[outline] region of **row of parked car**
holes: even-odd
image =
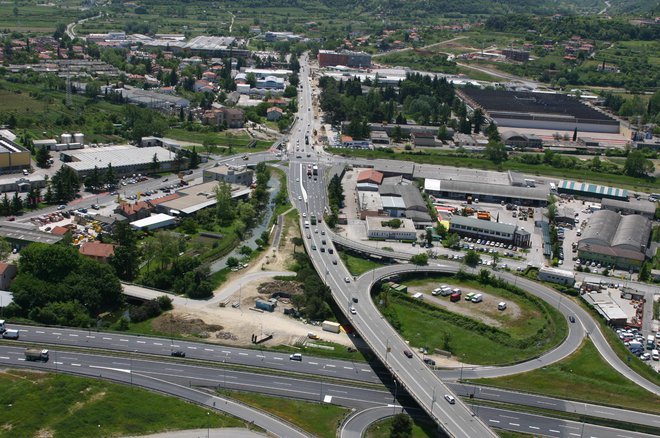
[[[618,329],[617,334],[620,340],[622,340],[631,353],[643,360],[651,360],[658,361],[660,358],[657,346],[660,342],[660,332],[658,332],[654,335],[650,335],[645,339],[641,332],[635,328],[630,328],[628,329]]]

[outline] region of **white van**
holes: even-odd
[[[499,303],[498,304],[498,310],[502,311],[506,309],[507,306],[505,302],[501,302]]]
[[[6,329],[5,324],[5,320],[0,320],[0,333],[4,333],[4,332]]]
[[[477,303],[482,302],[482,294],[477,294],[473,296],[471,301],[474,303]]]
[[[5,339],[13,339],[15,340],[19,339],[19,330],[9,329],[2,334],[2,337]]]
[[[424,299],[424,295],[421,293],[415,293],[412,297],[416,299],[422,300]]]
[[[655,350],[652,350],[651,355],[652,359],[656,361],[660,360],[659,353],[657,349],[653,349]]]

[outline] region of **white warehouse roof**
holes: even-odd
[[[66,154],[72,158],[72,162],[67,162],[66,165],[77,171],[82,171],[93,170],[95,166],[101,169],[107,168],[108,164],[112,164],[113,168],[119,168],[125,166],[132,166],[150,164],[153,160],[154,154],[156,155],[160,163],[174,161],[175,155],[167,149],[160,147],[150,147],[138,148],[126,145],[97,148],[88,148],[80,150],[66,152]]]

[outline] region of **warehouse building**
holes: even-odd
[[[168,150],[161,147],[148,147],[138,148],[126,145],[97,148],[90,148],[78,150],[64,151],[60,153],[60,158],[66,166],[76,171],[79,177],[84,177],[93,171],[95,167],[101,170],[106,169],[110,163],[114,171],[119,176],[136,174],[140,173],[144,174],[155,172],[172,171],[176,165],[176,155]],[[157,160],[157,168],[154,163],[154,156]]]
[[[455,232],[461,236],[492,240],[521,247],[530,247],[531,234],[523,228],[516,225],[483,220],[472,217],[454,216],[451,221],[450,226],[450,232]]]
[[[349,67],[362,68],[371,68],[371,55],[363,52],[343,51],[339,52],[327,50],[319,50],[318,57],[319,67],[321,68],[340,65]]]
[[[187,187],[176,192],[177,196],[166,199],[160,202],[156,202],[156,212],[163,213],[169,215],[182,217],[191,215],[203,209],[217,205],[216,190],[218,186],[218,182],[214,181],[204,183]],[[231,189],[231,193],[232,199],[248,198],[252,190],[248,187],[232,184]]]
[[[529,206],[539,207],[546,206],[549,193],[549,188],[542,186],[535,187],[525,186],[519,186],[498,184],[487,183],[489,182],[445,180],[426,178],[424,188],[425,192],[434,196],[453,199],[467,200],[469,198],[473,199],[478,199],[483,202],[502,203],[500,202]]]
[[[0,173],[7,173],[18,172],[24,169],[29,169],[31,165],[31,161],[30,152],[26,149],[19,145],[9,138],[4,136],[0,136]]]
[[[646,257],[651,230],[651,221],[640,215],[631,215],[623,216],[611,210],[599,210],[592,215],[582,233],[582,237],[578,243],[578,256],[581,260],[594,261],[600,263],[604,266],[611,266],[623,269],[639,269]]]
[[[538,280],[544,281],[571,286],[575,283],[575,274],[570,271],[549,267],[544,266],[539,269],[538,276]]]
[[[588,200],[613,199],[625,201],[628,200],[628,190],[617,188],[567,180],[563,180],[558,183],[557,189],[560,194],[572,195],[578,198]]]
[[[219,166],[203,170],[203,182],[216,181],[223,181],[232,184],[240,184],[246,186],[250,186],[254,180],[254,171],[245,166],[237,166],[219,165]]]
[[[579,132],[616,133],[620,132],[619,122],[605,114],[584,104],[577,99],[568,95],[560,94],[518,91],[495,90],[472,88],[465,88],[455,91],[470,107],[483,109],[488,118],[493,119],[500,128],[516,128],[543,129],[561,131],[573,131],[576,127]]]

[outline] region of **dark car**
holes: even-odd
[[[353,297],[352,300],[354,303],[358,303],[358,299],[357,297]]]
[[[437,365],[436,364],[434,360],[429,358],[426,358],[422,361],[428,365],[433,366]]]
[[[569,317],[568,318],[571,323],[575,323],[575,317],[573,315],[569,315]]]
[[[408,350],[404,350],[403,352],[406,357],[410,358],[414,357],[413,356],[412,352]]]
[[[185,352],[178,350],[177,351],[173,351],[171,352],[171,356],[176,357],[180,357],[184,358],[186,356]]]

